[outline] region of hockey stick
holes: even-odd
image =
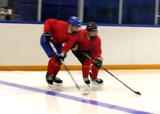
[[[102,66],[101,68],[108,73],[113,77],[120,82],[126,87],[133,92],[138,95],[141,95],[141,93],[137,91],[134,90],[127,85],[119,79],[109,71],[107,69]],[[83,53],[88,59],[92,60],[93,63],[95,63],[95,59],[94,61],[88,54],[84,53]]]
[[[61,63],[62,62],[65,69],[67,71],[75,85],[78,90],[80,90],[80,89],[79,85],[78,85],[70,72],[68,68],[61,59]]]
[[[63,61],[60,62],[62,62],[65,69],[68,73],[73,81],[75,85],[78,90],[81,90],[79,86],[76,82],[69,70],[67,66],[65,65]],[[88,95],[90,93],[88,89],[85,89],[80,92],[84,95]],[[88,85],[87,85],[88,87],[90,86]]]
[[[81,90],[80,86],[79,86],[73,77],[67,66],[67,64],[66,66],[63,60],[59,60],[61,61],[61,64],[62,62],[65,69],[68,73],[75,85],[78,90]],[[58,56],[58,53],[56,49],[53,44],[51,44],[53,49]],[[88,95],[89,93],[89,91],[82,91],[83,96],[84,95]]]
[[[64,64],[63,65],[65,69],[68,73],[75,85],[78,90],[80,90],[80,88],[78,84],[76,82],[69,70],[67,66],[65,65],[63,60],[61,58],[60,62]],[[56,55],[59,55],[57,51],[57,50],[52,42],[49,42],[53,49]]]

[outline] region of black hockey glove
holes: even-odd
[[[101,68],[102,67],[102,63],[103,59],[102,57],[96,57],[98,58],[94,59],[93,63],[97,68]]]
[[[45,42],[48,43],[51,41],[53,41],[52,34],[47,32],[43,34],[45,39]]]
[[[63,61],[66,56],[67,56],[66,53],[67,52],[62,52],[61,54],[57,55],[56,56],[56,61],[59,62]]]

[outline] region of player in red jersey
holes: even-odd
[[[92,81],[96,83],[101,84],[103,83],[103,80],[99,78],[97,78],[98,74],[99,68],[101,68],[102,64],[102,60],[101,53],[102,55],[101,46],[101,40],[99,36],[97,34],[97,26],[95,22],[89,22],[86,27],[86,29],[80,30],[79,34],[79,38],[76,43],[76,44],[72,49],[73,54],[74,54],[81,63],[82,65],[82,70],[84,82],[87,84],[90,84],[90,81],[88,77],[89,73],[90,73],[91,79]],[[85,54],[87,54],[96,62],[94,62],[85,56]],[[88,71],[90,71],[90,66],[91,68],[91,72]],[[91,65],[92,63],[92,67]]]
[[[62,83],[62,80],[56,77],[56,76],[59,71],[62,64],[61,61],[63,61],[66,56],[66,54],[75,43],[77,41],[78,37],[76,33],[78,32],[80,27],[82,23],[80,19],[78,17],[72,16],[71,16],[68,21],[69,22],[53,19],[49,19],[45,21],[44,28],[44,32],[42,36],[41,37],[41,45],[44,50],[50,59],[48,63],[47,73],[46,76],[46,80],[48,84],[53,84],[53,82],[58,83]],[[55,49],[53,49],[52,46],[53,45]],[[56,49],[57,53],[55,50]]]

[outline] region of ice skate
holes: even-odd
[[[62,86],[63,81],[59,78],[47,73],[46,78],[46,80],[48,84],[49,88],[53,88],[53,86],[59,87],[57,86]]]
[[[91,72],[89,74],[93,85],[94,84],[99,84],[99,85],[103,84],[103,80],[99,78],[93,79],[92,77],[92,73]]]
[[[90,80],[88,78],[84,78],[84,83],[88,85],[90,84]]]

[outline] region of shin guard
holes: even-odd
[[[62,64],[61,62],[57,62],[55,59],[55,57],[52,57],[49,61],[48,65],[48,69],[47,70],[49,74],[53,74],[53,76],[55,76],[56,78],[56,76],[59,71]]]
[[[97,79],[98,74],[99,70],[96,66],[95,68],[95,65],[92,65],[91,72],[92,70],[92,78],[93,80]]]
[[[83,78],[88,78],[90,68],[91,62],[89,59],[87,59],[83,62],[82,69]]]

